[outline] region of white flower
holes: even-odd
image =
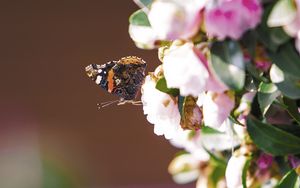
[[[226,179],[226,183],[228,188],[242,188],[242,175],[243,169],[247,160],[247,157],[243,155],[237,156],[232,155],[228,162],[226,169],[225,175]]]
[[[192,154],[195,158],[201,161],[208,161],[209,159],[209,155],[204,149],[202,145],[201,140],[200,131],[196,131],[196,135],[191,136],[192,133],[193,135],[193,131],[187,130],[185,130],[181,132],[177,132],[177,133],[174,138],[170,140],[170,143],[176,147],[185,149],[187,151]]]
[[[144,114],[147,115],[147,119],[150,123],[154,124],[154,133],[158,135],[164,135],[166,139],[171,139],[176,135],[178,131],[183,131],[180,125],[180,116],[177,104],[169,95],[159,91],[155,87],[156,83],[150,76],[145,77],[145,82],[142,87],[142,96],[141,98],[143,105]]]
[[[183,154],[174,158],[171,162],[168,168],[169,173],[172,174],[173,178],[174,181],[179,184],[183,184],[191,182],[195,180],[199,177],[200,173],[200,168],[199,170],[200,162],[202,161],[200,161],[192,155],[190,154]]]
[[[226,119],[222,125],[219,129],[220,132],[215,133],[203,134],[201,136],[201,141],[203,145],[206,149],[211,150],[221,151],[233,149],[235,147],[241,144],[242,140],[236,133],[236,128],[241,127],[241,126],[233,124],[229,119]]]
[[[144,49],[151,49],[155,48],[155,42],[157,41],[157,37],[154,32],[152,28],[147,26],[141,26],[129,24],[129,34],[132,39],[135,43],[137,47]]]
[[[203,117],[205,125],[214,128],[218,129],[228,117],[229,116],[231,111],[234,107],[234,101],[231,97],[224,93],[219,93],[207,92],[206,95],[205,99],[203,103]]]
[[[200,27],[201,18],[200,11],[204,7],[205,1],[187,0],[183,1],[179,0],[157,0],[152,3],[148,16],[149,21],[156,34],[158,35],[159,39],[164,40],[187,39],[195,35]]]
[[[163,65],[164,75],[166,79],[169,88],[180,88],[180,94],[184,96],[192,95],[193,96],[197,96],[203,92],[206,88],[206,83],[209,77],[209,72],[208,72],[199,52],[197,50],[192,43],[186,43],[178,47],[175,43],[170,47],[169,51],[164,54]]]

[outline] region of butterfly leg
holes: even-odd
[[[142,105],[142,101],[127,100],[123,100],[125,99],[121,100],[120,100],[118,104],[119,105],[123,105],[127,103],[134,105]]]

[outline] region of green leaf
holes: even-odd
[[[218,183],[223,177],[224,179],[225,174],[226,168],[225,168],[221,166],[217,166],[215,167],[214,167],[210,175],[209,176],[209,185],[212,185],[212,188],[217,188]]]
[[[211,134],[225,134],[217,130],[207,126],[203,126],[201,129],[202,134],[208,134],[206,135]]]
[[[241,122],[236,119],[238,118],[236,118],[232,115],[231,115],[228,117],[231,122],[233,123],[244,127],[245,125],[241,123]]]
[[[293,76],[300,78],[300,57],[297,52],[293,45],[295,44],[291,43],[286,43],[279,48],[278,52],[274,53],[275,52],[270,52],[269,55],[273,63],[274,63],[285,73],[287,73]]]
[[[129,23],[133,25],[142,26],[149,26],[149,27],[151,26],[147,16],[145,12],[142,10],[138,10],[132,14],[129,18]]]
[[[144,5],[144,6],[148,6],[152,4],[153,0],[135,0],[138,1]]]
[[[292,99],[296,99],[300,98],[300,80],[299,76],[298,78],[294,76],[284,72],[274,64],[273,64],[270,71],[270,76],[273,83],[275,83],[275,84],[282,93],[284,95]]]
[[[249,157],[246,162],[243,168],[242,173],[242,182],[243,188],[247,188],[247,184],[245,183],[247,183],[246,179],[247,181],[247,172],[250,166],[252,158],[250,157]]]
[[[217,156],[213,153],[204,147],[204,150],[209,154],[211,162],[216,166],[219,166],[224,168],[225,169],[227,165],[227,162],[222,158]]]
[[[166,93],[173,96],[178,96],[179,94],[179,89],[172,88],[168,88],[167,86],[166,79],[163,77],[159,79],[156,84],[156,89],[157,89],[162,92]]]
[[[213,43],[211,50],[211,57],[212,67],[217,77],[221,80],[230,88],[234,90],[240,90],[243,88],[245,80],[245,65],[242,51],[238,43],[234,41],[224,41],[222,42],[217,42]]]
[[[298,124],[299,126],[300,124],[300,114],[298,110],[298,107],[295,101],[285,97],[282,99],[284,100],[284,104],[287,105],[287,110],[288,112],[291,116]]]
[[[290,171],[280,180],[280,181],[276,187],[277,188],[297,188],[296,186],[297,180],[299,177],[295,171],[294,169]]]
[[[275,127],[275,126],[263,123],[254,118],[250,116],[249,116],[247,120],[247,129],[251,138],[256,145],[261,149],[266,152],[276,156],[280,156],[290,154],[296,154],[300,153],[300,138],[293,135],[289,133]]]
[[[257,27],[256,32],[256,34],[259,40],[269,49],[274,52],[277,51],[278,47],[286,42],[291,39],[290,36],[287,35],[281,27],[271,27],[273,28],[268,27],[267,22],[267,20],[272,9],[273,5],[272,3],[272,5],[267,7],[264,11],[261,24]]]
[[[275,85],[272,83],[265,83],[261,82],[260,86],[259,84],[258,95],[258,101],[262,114],[265,115],[270,106],[273,102],[280,94],[280,93],[277,89],[276,85]]]

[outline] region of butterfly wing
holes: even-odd
[[[106,90],[108,90],[109,83],[108,81],[108,77],[109,73],[112,69],[114,65],[116,65],[117,62],[115,61],[111,61],[107,63],[102,65],[92,64],[88,65],[85,69],[88,76],[89,77],[98,85],[102,88]]]
[[[140,58],[134,56],[131,56],[120,59],[113,68],[114,76],[114,89],[113,93],[126,100],[131,100],[135,99],[137,94],[140,90],[141,86],[143,83],[145,77],[145,73],[146,63]]]
[[[109,92],[118,96],[122,99],[127,100],[133,100],[136,96],[140,89],[145,77],[146,62],[140,58],[133,56],[129,56],[123,58],[118,61],[112,61],[107,63],[103,65],[92,64],[86,67],[86,71],[88,76],[93,80],[101,87]]]

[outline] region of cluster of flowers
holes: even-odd
[[[130,16],[129,34],[137,46],[144,49],[158,49],[158,59],[163,63],[145,77],[145,82],[142,87],[142,97],[143,109],[148,121],[154,125],[154,134],[162,135],[174,145],[185,150],[177,155],[170,164],[169,171],[177,183],[186,183],[198,179],[196,188],[217,187],[237,188],[242,187],[300,187],[300,161],[300,56],[300,0],[294,0],[183,0],[135,0],[141,8]]]

